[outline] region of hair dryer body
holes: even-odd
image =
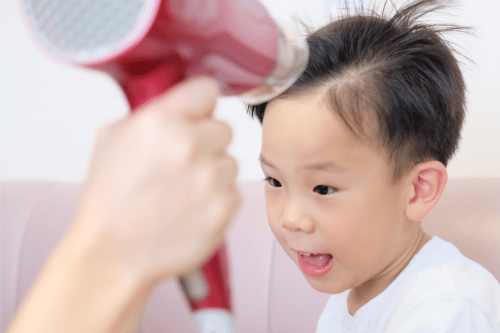
[[[114,77],[122,87],[133,109],[167,90],[174,84],[190,76],[209,75],[217,80],[224,95],[239,95],[249,91],[265,82],[266,78],[273,72],[278,58],[279,29],[262,5],[256,1],[238,1],[230,0],[208,1],[163,1],[158,2],[155,17],[149,29],[137,44],[124,51],[113,59],[86,64],[87,66],[106,71]]]
[[[238,95],[249,104],[262,103],[276,96],[288,88],[299,76],[307,64],[308,54],[307,43],[294,29],[278,26],[258,0],[133,0],[113,2],[106,0],[19,0],[27,23],[35,40],[51,56],[62,62],[108,72],[121,86],[133,111],[168,90],[177,83],[191,76],[208,75],[216,79],[224,95]],[[179,279],[194,311],[200,314],[199,324],[202,332],[232,332],[228,266],[224,245],[199,271]],[[205,316],[207,307],[223,310],[223,316]]]

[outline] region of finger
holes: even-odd
[[[216,196],[220,196],[229,191],[234,191],[236,178],[238,173],[238,167],[235,159],[227,155],[207,157],[186,169],[175,179],[175,183],[178,188],[178,193],[184,193],[189,196],[189,203],[195,207],[199,206],[204,202],[210,201]],[[165,176],[165,182],[172,182],[169,174]]]
[[[155,113],[165,119],[181,118],[193,120],[210,118],[216,105],[216,100],[220,95],[220,91],[215,80],[208,77],[198,77],[186,80],[175,86],[162,96],[147,106],[143,108],[142,112],[150,112]]]
[[[228,184],[231,189],[234,189],[234,183],[237,177],[238,173],[238,165],[235,159],[232,157],[228,155],[224,155],[224,156],[220,158],[220,168],[221,176],[226,178],[226,180]]]
[[[226,192],[234,189],[235,185],[235,181],[237,177],[238,171],[238,165],[235,159],[228,155],[222,155],[216,159],[213,163],[213,167],[212,176],[209,183],[212,187],[213,192]]]
[[[228,203],[229,209],[227,210],[227,214],[224,218],[223,221],[224,223],[223,228],[227,228],[231,221],[233,220],[237,213],[241,203],[241,196],[237,189],[233,187],[232,191],[228,193]]]
[[[195,146],[196,148],[193,154],[197,154],[202,157],[208,154],[221,153],[225,152],[232,139],[232,131],[229,125],[221,121],[215,120],[210,120],[208,121],[204,121],[193,125],[191,130],[194,132],[195,142]]]
[[[207,212],[207,216],[210,216],[212,225],[213,231],[221,237],[223,237],[225,231],[236,214],[238,210],[241,200],[239,192],[235,190],[225,192],[225,195],[215,198],[209,204]]]
[[[238,165],[233,157],[226,155],[221,155],[223,156],[207,158],[199,162],[193,169],[192,173],[195,177],[192,177],[200,191],[201,194],[209,198],[213,195],[225,192],[234,187],[234,183],[238,172]]]

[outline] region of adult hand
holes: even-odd
[[[103,128],[99,133],[88,177],[76,218],[76,228],[85,233],[94,244],[104,260],[120,265],[121,269],[154,279],[186,273],[198,267],[222,241],[225,228],[236,210],[239,200],[234,184],[237,168],[235,160],[226,154],[226,149],[231,139],[231,131],[228,125],[210,118],[220,92],[213,80],[206,78],[199,78],[182,84],[174,89],[166,96],[119,122]]]
[[[51,255],[13,320],[7,332],[135,332],[139,322],[141,313],[155,285],[164,278],[190,272],[200,265],[222,241],[225,229],[240,202],[234,183],[237,172],[236,162],[225,153],[231,138],[230,127],[211,118],[219,92],[215,83],[207,78],[198,78],[180,84],[158,100],[119,122],[105,127],[98,134],[91,164],[74,222]]]

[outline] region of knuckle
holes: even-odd
[[[228,200],[220,196],[218,196],[212,201],[211,210],[212,216],[213,226],[216,230],[220,230],[225,224],[230,207],[228,204]]]
[[[212,120],[206,121],[203,126],[205,139],[212,143],[212,149],[219,151],[226,148],[230,144],[232,137],[232,131],[228,124],[219,120]]]
[[[231,217],[238,207],[240,202],[240,198],[239,194],[235,191],[230,192],[225,194],[219,197],[216,203],[216,209],[219,218],[223,220],[227,220]]]
[[[226,141],[230,142],[232,138],[233,134],[231,127],[225,122],[219,121],[218,120],[220,128],[219,132],[226,138]]]
[[[226,192],[210,196],[210,198],[204,214],[205,218],[204,228],[206,228],[204,231],[213,235],[222,235],[230,223],[236,212],[240,202],[240,194],[236,191],[232,191],[228,193]]]
[[[104,149],[108,149],[111,144],[120,136],[118,135],[117,137],[117,129],[118,125],[114,123],[112,124],[108,124],[100,128],[95,135],[94,139],[95,149],[98,150]]]
[[[221,146],[226,147],[231,143],[232,139],[233,136],[232,131],[228,124],[221,122],[220,125],[219,129],[217,131],[218,138],[221,143]]]
[[[237,211],[240,206],[241,202],[241,197],[238,191],[234,190],[230,193],[229,198],[229,203],[230,209],[229,213],[231,217],[233,217]]]
[[[235,189],[234,188],[232,194],[231,192],[232,203],[233,207],[238,208],[240,206],[242,199],[240,193]]]
[[[238,172],[238,165],[235,159],[228,155],[224,155],[218,162],[218,169],[219,167],[218,173],[219,181],[225,184],[232,184],[235,180],[237,176]]]
[[[109,123],[101,127],[97,132],[97,138],[99,139],[103,139],[111,137],[120,127],[123,127],[124,120],[120,120],[120,121]]]
[[[219,86],[215,80],[211,78],[204,77],[200,80],[203,80],[203,82],[206,86],[204,90],[211,96],[214,98],[218,97],[221,93]]]
[[[96,136],[96,140],[97,142],[101,142],[107,138],[110,134],[111,130],[111,125],[107,125],[102,127],[97,131]]]
[[[235,158],[228,156],[228,168],[231,175],[231,178],[234,180],[236,177],[238,173],[238,168],[239,170],[238,164]]]

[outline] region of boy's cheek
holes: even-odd
[[[266,212],[268,223],[274,234],[277,227],[277,224],[279,224],[280,217],[278,215],[276,207],[273,203],[269,202],[266,197]]]
[[[280,241],[280,240],[282,236],[282,229],[279,218],[274,215],[268,213],[267,216],[269,226],[275,237],[276,238]]]
[[[266,189],[265,194],[266,208],[267,218],[268,216],[268,221],[271,225],[272,222],[276,223],[280,221],[281,215],[280,211],[281,212],[282,210],[280,201],[278,196],[274,193],[269,193],[273,191]]]

